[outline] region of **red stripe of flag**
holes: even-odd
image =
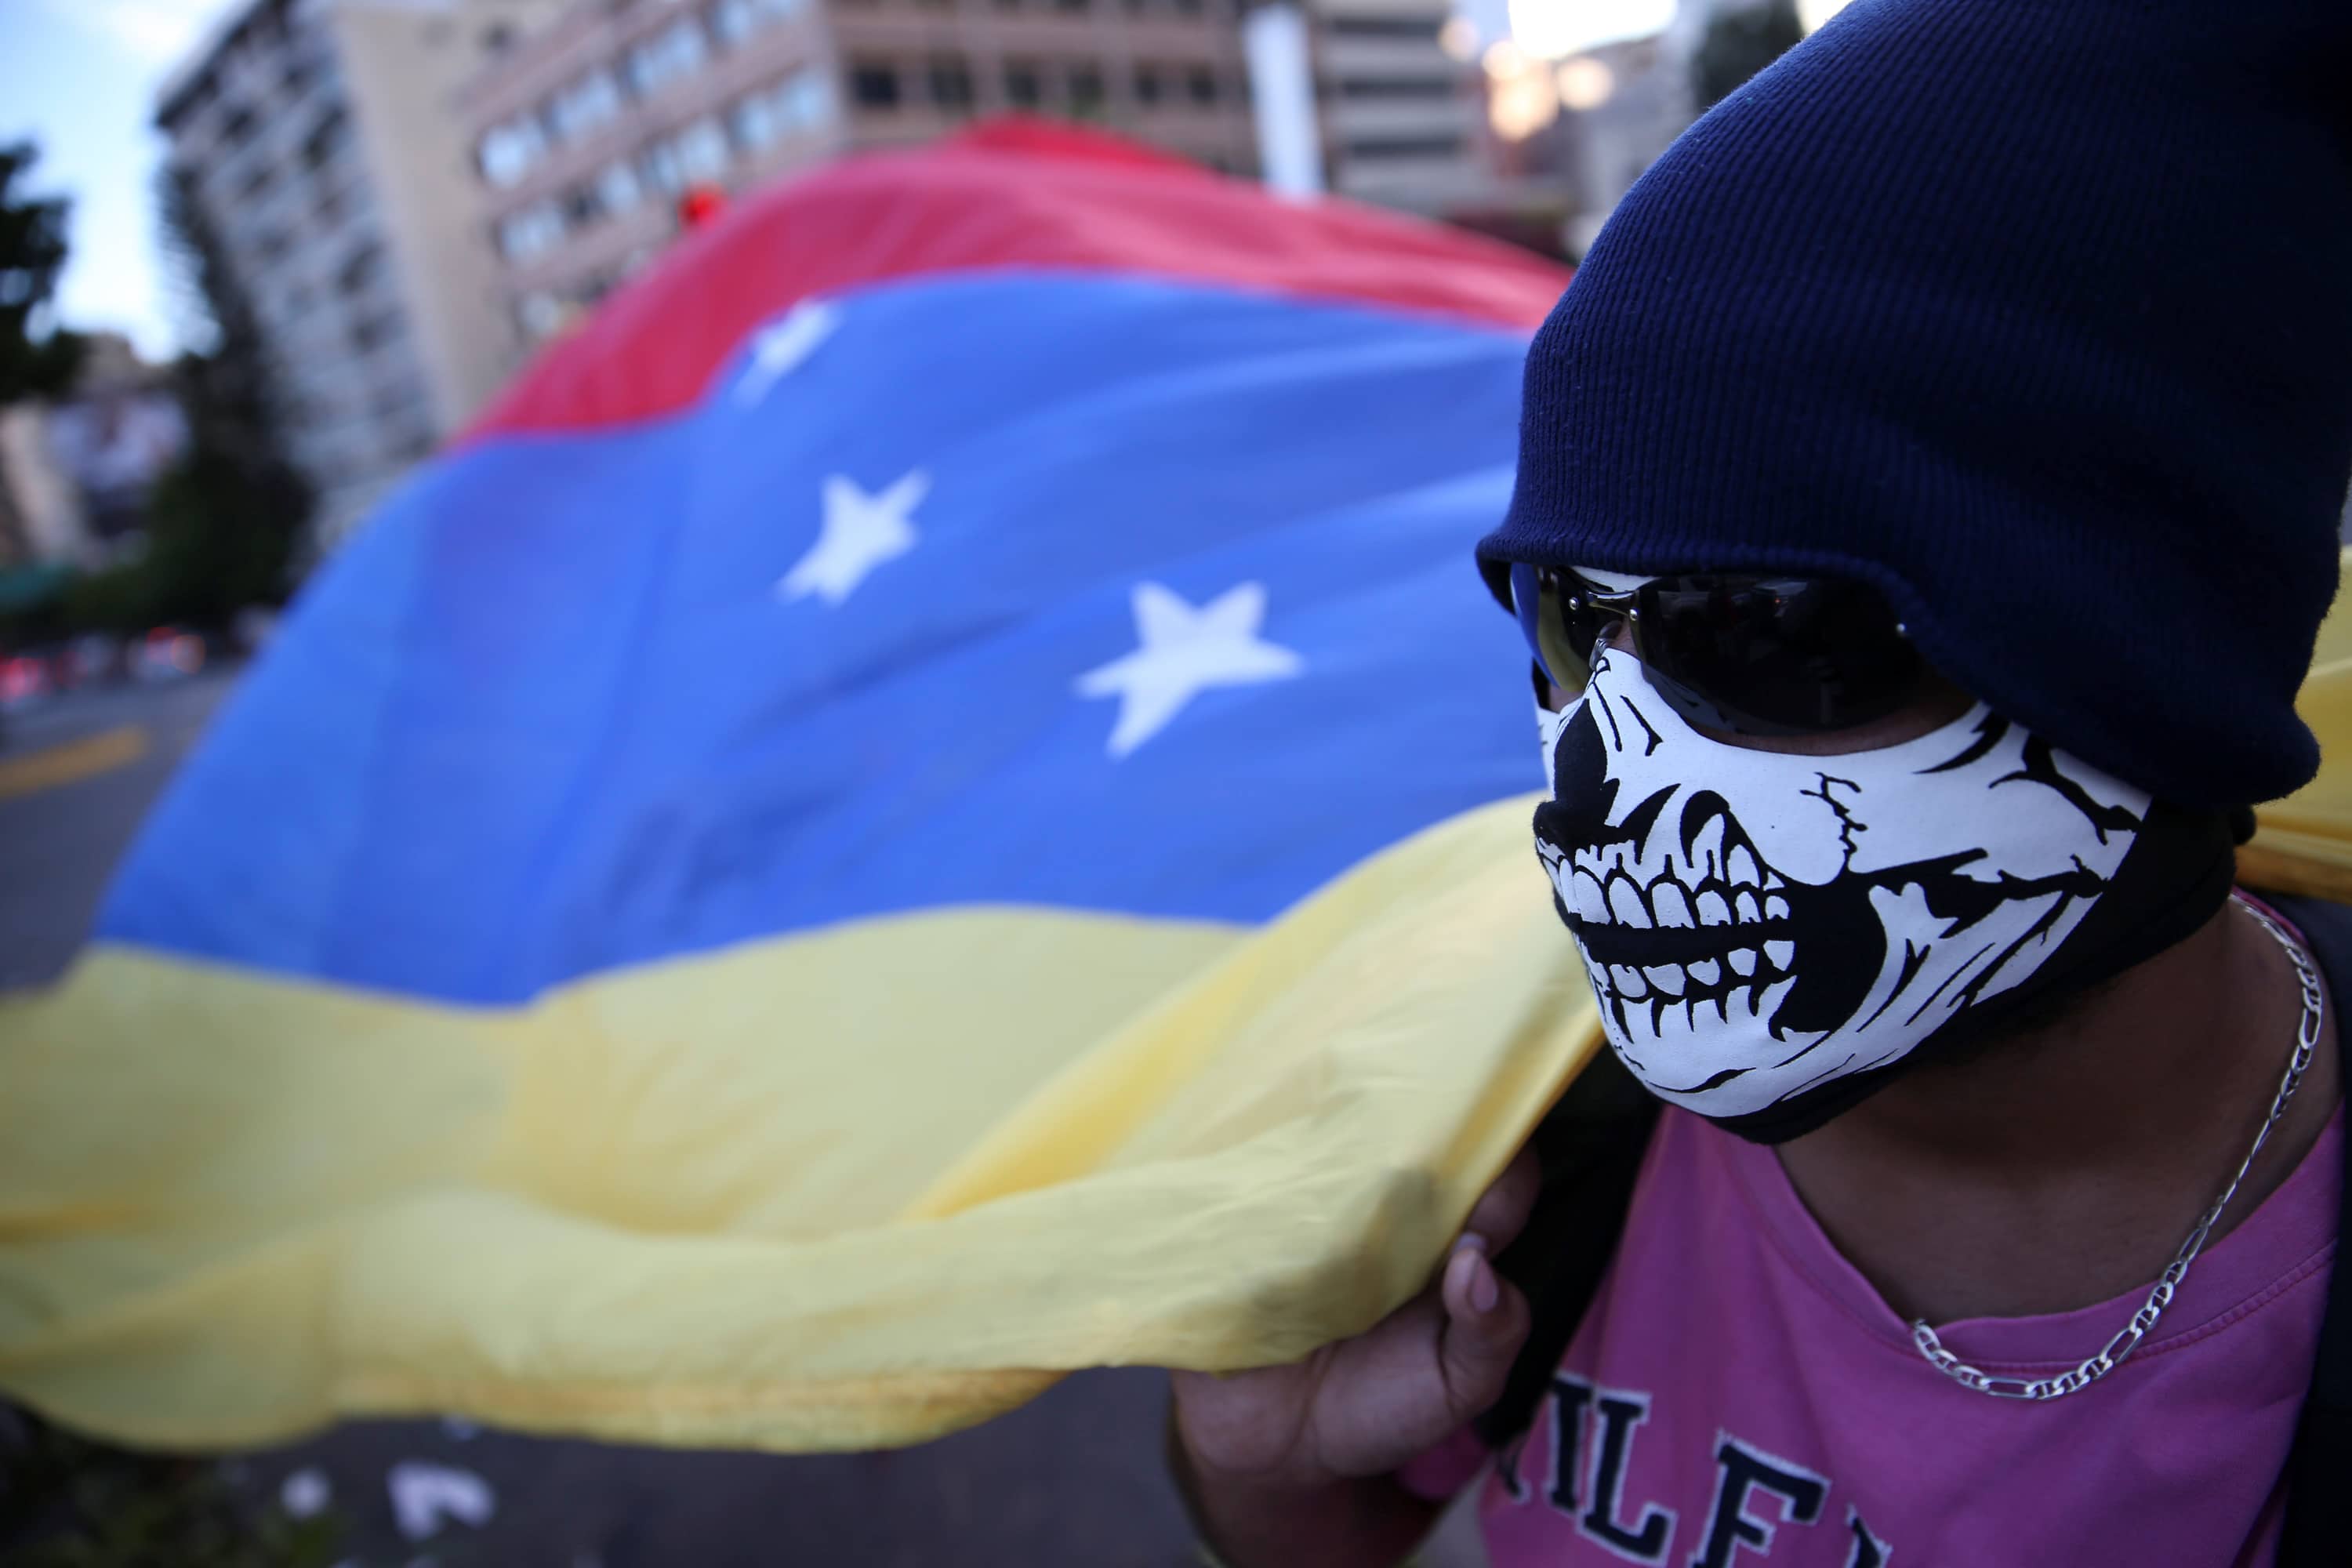
[[[1450,316],[1483,325],[1530,331],[1548,313],[1569,279],[1563,268],[1495,241],[1344,201],[1284,202],[1253,183],[1221,177],[1116,137],[1044,121],[1001,120],[926,150],[853,157],[749,196],[703,230],[683,237],[657,268],[607,301],[583,330],[548,349],[483,415],[469,436],[599,427],[658,417],[689,405],[752,331],[801,299],[922,274],[1015,267],[1116,271]]]

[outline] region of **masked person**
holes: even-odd
[[[2304,1564],[2352,1563],[2352,1293],[2334,1281],[2345,1159],[2333,996],[2352,994],[2352,910],[2232,889],[2251,808],[2312,778],[2318,748],[2293,705],[2337,582],[2337,523],[2352,460],[2352,8],[2340,0],[1863,0],[1685,134],[1622,205],[1530,352],[1516,498],[1479,560],[1528,635],[1551,796],[1535,818],[1539,858],[1594,990],[1612,1058],[1579,1080],[1539,1142],[1485,1198],[1431,1289],[1370,1331],[1286,1368],[1178,1379],[1171,1460],[1209,1548],[1237,1566],[1396,1563],[1466,1484],[1496,1564]]]

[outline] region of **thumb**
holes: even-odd
[[[1450,1410],[1458,1425],[1484,1413],[1501,1395],[1509,1371],[1530,1330],[1530,1310],[1523,1295],[1493,1269],[1483,1237],[1472,1233],[1462,1237],[1447,1262],[1441,1291],[1446,1320],[1440,1337],[1439,1360]]]

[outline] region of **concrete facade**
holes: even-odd
[[[1236,0],[576,0],[553,21],[481,71],[462,99],[485,222],[503,259],[504,351],[511,366],[656,254],[677,232],[678,198],[692,185],[740,190],[850,150],[923,143],[977,116],[1024,110],[1100,123],[1226,173],[1255,174],[1258,157]],[[1438,45],[1447,13],[1430,0],[1309,0],[1322,141],[1333,190],[1429,213],[1477,200],[1487,180],[1470,72]]]
[[[1610,86],[1605,99],[1592,107],[1563,113],[1564,167],[1576,204],[1569,243],[1579,255],[1589,248],[1602,225],[1633,185],[1691,123],[1695,114],[1687,58],[1668,37],[1607,44],[1578,57],[1603,74]]]
[[[1332,189],[1342,195],[1431,215],[1485,205],[1495,191],[1494,169],[1486,150],[1473,69],[1447,53],[1439,41],[1451,14],[1445,5],[1426,0],[1307,0],[1313,28],[1323,137]]]
[[[693,185],[737,191],[850,150],[927,142],[976,116],[1023,110],[1101,122],[1223,170],[1252,173],[1256,156],[1238,33],[1223,0],[582,0],[471,83],[463,99],[484,217],[502,257],[507,350],[511,364],[642,266],[676,235],[679,197]]]
[[[156,110],[176,168],[185,171],[259,320],[293,462],[318,491],[320,539],[330,545],[349,530],[405,468],[460,426],[497,386],[505,364],[488,344],[498,321],[497,261],[480,227],[467,172],[470,150],[454,105],[457,85],[561,5],[561,0],[255,0],[233,14],[165,85]]]

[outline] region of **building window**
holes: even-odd
[[[758,28],[761,20],[760,8],[753,0],[719,0],[709,13],[709,26],[712,35],[721,47],[730,49],[751,37]]]
[[[769,94],[756,93],[739,101],[729,112],[730,131],[736,146],[748,153],[760,152],[774,143],[783,133],[775,104]]]
[[[726,47],[735,47],[751,36],[809,8],[809,0],[719,0],[710,10],[710,32]]]
[[[1194,66],[1187,68],[1185,79],[1187,96],[1193,104],[1205,106],[1214,104],[1218,99],[1218,82],[1214,71],[1207,66]]]
[[[1371,138],[1352,141],[1342,145],[1343,155],[1350,159],[1361,160],[1451,158],[1461,156],[1465,148],[1464,139],[1457,135]]]
[[[314,171],[320,168],[342,149],[349,138],[348,118],[340,108],[324,113],[305,136],[300,154],[306,168]]]
[[[410,412],[418,399],[412,385],[396,383],[377,392],[372,401],[371,412],[377,421],[386,422],[397,419],[401,415]]]
[[[693,74],[704,65],[707,56],[704,36],[697,19],[687,16],[636,48],[628,58],[628,73],[631,86],[640,97],[650,96],[670,82]]]
[[[508,217],[499,226],[499,249],[509,261],[519,264],[533,259],[559,244],[563,237],[563,218],[554,204],[542,202]]]
[[[518,184],[546,153],[545,136],[536,117],[523,115],[485,132],[476,153],[484,178],[493,186],[503,188]]]
[[[828,79],[814,70],[804,70],[782,85],[776,92],[775,100],[780,117],[788,129],[814,129],[827,121],[834,113],[834,101]]]
[[[688,182],[673,142],[664,140],[649,147],[643,156],[643,171],[645,181],[664,195],[676,196],[683,191]]]
[[[676,196],[692,184],[714,179],[724,172],[730,157],[727,137],[716,121],[705,118],[650,149],[645,158],[645,172],[648,180],[666,195]]]
[[[716,120],[705,118],[680,131],[674,141],[681,170],[688,183],[712,181],[723,174],[730,161],[730,150],[726,135]]]
[[[1007,100],[1016,108],[1034,110],[1043,101],[1042,75],[1036,65],[1029,62],[1010,61],[1004,66],[1003,78],[1004,95]]]
[[[973,103],[973,85],[969,67],[965,61],[957,58],[942,58],[932,62],[928,69],[931,101],[938,107],[951,113],[968,113]]]
[[[349,335],[353,350],[362,353],[371,353],[398,337],[400,333],[400,320],[396,312],[385,311],[362,319],[352,325]]]
[[[598,68],[559,91],[551,105],[549,119],[557,136],[568,140],[580,138],[619,118],[623,106],[619,87],[609,72]]]
[[[257,118],[249,108],[240,107],[231,113],[221,128],[220,137],[224,152],[232,153],[239,149],[250,140],[257,127]]]
[[[338,271],[335,281],[336,289],[344,296],[354,295],[365,289],[382,275],[384,266],[383,255],[380,245],[371,242],[360,247]]]
[[[1444,14],[1439,13],[1419,17],[1393,17],[1358,16],[1328,17],[1323,25],[1329,36],[1340,37],[1402,39],[1434,42],[1447,19]]]
[[[733,47],[770,26],[804,10],[806,0],[719,0],[710,12],[711,31],[724,47]]]
[[[1364,79],[1342,79],[1336,83],[1338,96],[1349,100],[1446,100],[1454,99],[1461,93],[1458,82],[1451,77],[1430,78]]]
[[[1055,8],[1065,12],[1083,12],[1090,8],[1091,0],[1054,0]]]
[[[1148,107],[1159,105],[1166,98],[1167,85],[1163,72],[1160,67],[1140,63],[1135,68],[1133,84],[1134,95],[1139,104]]]
[[[610,164],[597,178],[597,192],[600,204],[605,213],[617,216],[636,206],[643,197],[642,184],[635,171],[629,163],[624,161]]]
[[[1083,120],[1100,120],[1105,112],[1105,89],[1100,67],[1091,63],[1075,63],[1066,68],[1066,81],[1069,113],[1074,118]]]
[[[868,62],[853,66],[850,75],[852,101],[861,108],[877,110],[896,109],[900,103],[900,88],[898,69],[890,64]]]

